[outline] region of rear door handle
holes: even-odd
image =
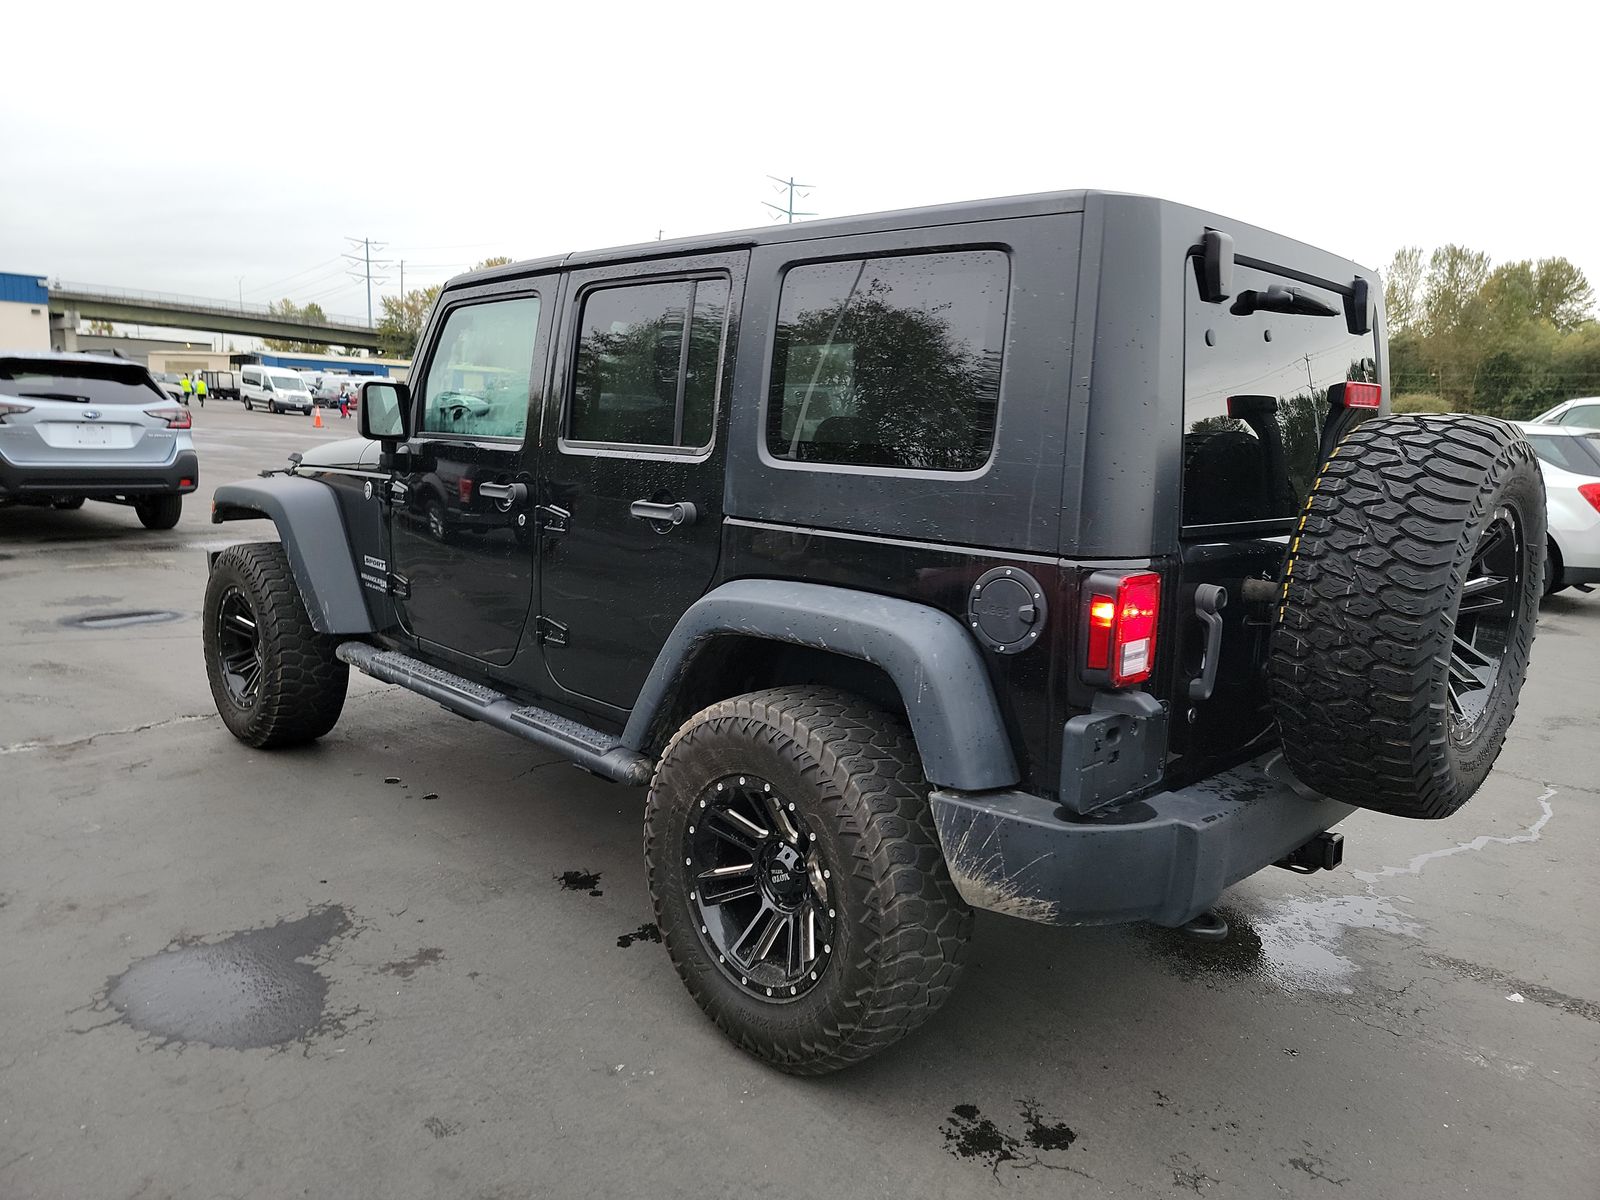
[[[645,500],[637,500],[630,505],[630,514],[635,518],[677,526],[692,525],[697,521],[698,513],[696,506],[688,502],[657,503]]]

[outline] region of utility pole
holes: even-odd
[[[792,176],[785,180],[772,176],[767,176],[778,185],[777,191],[787,190],[787,205],[782,207],[768,202],[763,202],[766,207],[773,209],[775,214],[771,219],[776,220],[780,217],[785,217],[788,223],[793,223],[796,217],[805,217],[818,215],[814,212],[804,212],[795,210],[795,202],[797,189],[813,187],[813,185],[796,182]],[[809,192],[799,192],[801,198],[809,197]]]
[[[404,281],[405,271],[405,265],[404,260],[399,260],[399,285],[400,297],[403,303],[406,294]]]
[[[352,252],[341,255],[353,264],[365,270],[350,270],[352,278],[360,279],[364,275],[366,284],[368,328],[373,328],[372,295],[373,277],[372,273],[375,266],[381,269],[392,265],[386,260],[375,262],[372,257],[373,250],[382,250],[387,244],[374,242],[369,238],[348,237],[344,239],[352,245]],[[353,252],[358,245],[361,249],[361,253],[357,254]],[[381,278],[377,281],[381,284],[387,281]]]
[[[235,277],[238,287],[238,300],[241,311],[243,310],[242,285],[243,275]]]

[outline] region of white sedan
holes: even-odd
[[[1600,430],[1561,424],[1518,423],[1540,460],[1546,489],[1550,551],[1546,582],[1546,595],[1570,586],[1579,586],[1587,591],[1589,585],[1600,583]]]

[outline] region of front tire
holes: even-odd
[[[207,584],[203,625],[203,641],[208,679],[219,714],[236,738],[257,748],[276,748],[310,742],[332,730],[342,710],[348,683],[348,667],[335,656],[336,638],[318,633],[310,621],[281,544],[265,543],[230,547],[218,556]]]
[[[169,530],[177,525],[181,516],[182,506],[182,495],[163,495],[136,502],[135,507],[136,514],[145,528],[152,530]]]
[[[693,998],[730,1039],[750,1054],[789,1073],[818,1076],[875,1055],[919,1026],[944,1003],[960,974],[974,916],[952,884],[936,835],[915,744],[902,721],[848,694],[820,687],[786,687],[736,697],[704,709],[678,730],[657,766],[646,809],[645,850],[656,916],[670,957]]]

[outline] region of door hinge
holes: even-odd
[[[409,578],[390,572],[387,577],[388,593],[403,600],[410,597]]]
[[[535,627],[537,639],[540,643],[560,647],[568,645],[568,625],[541,614],[535,617]]]
[[[543,533],[551,535],[565,534],[569,529],[570,511],[555,505],[546,504],[538,506],[536,511]]]

